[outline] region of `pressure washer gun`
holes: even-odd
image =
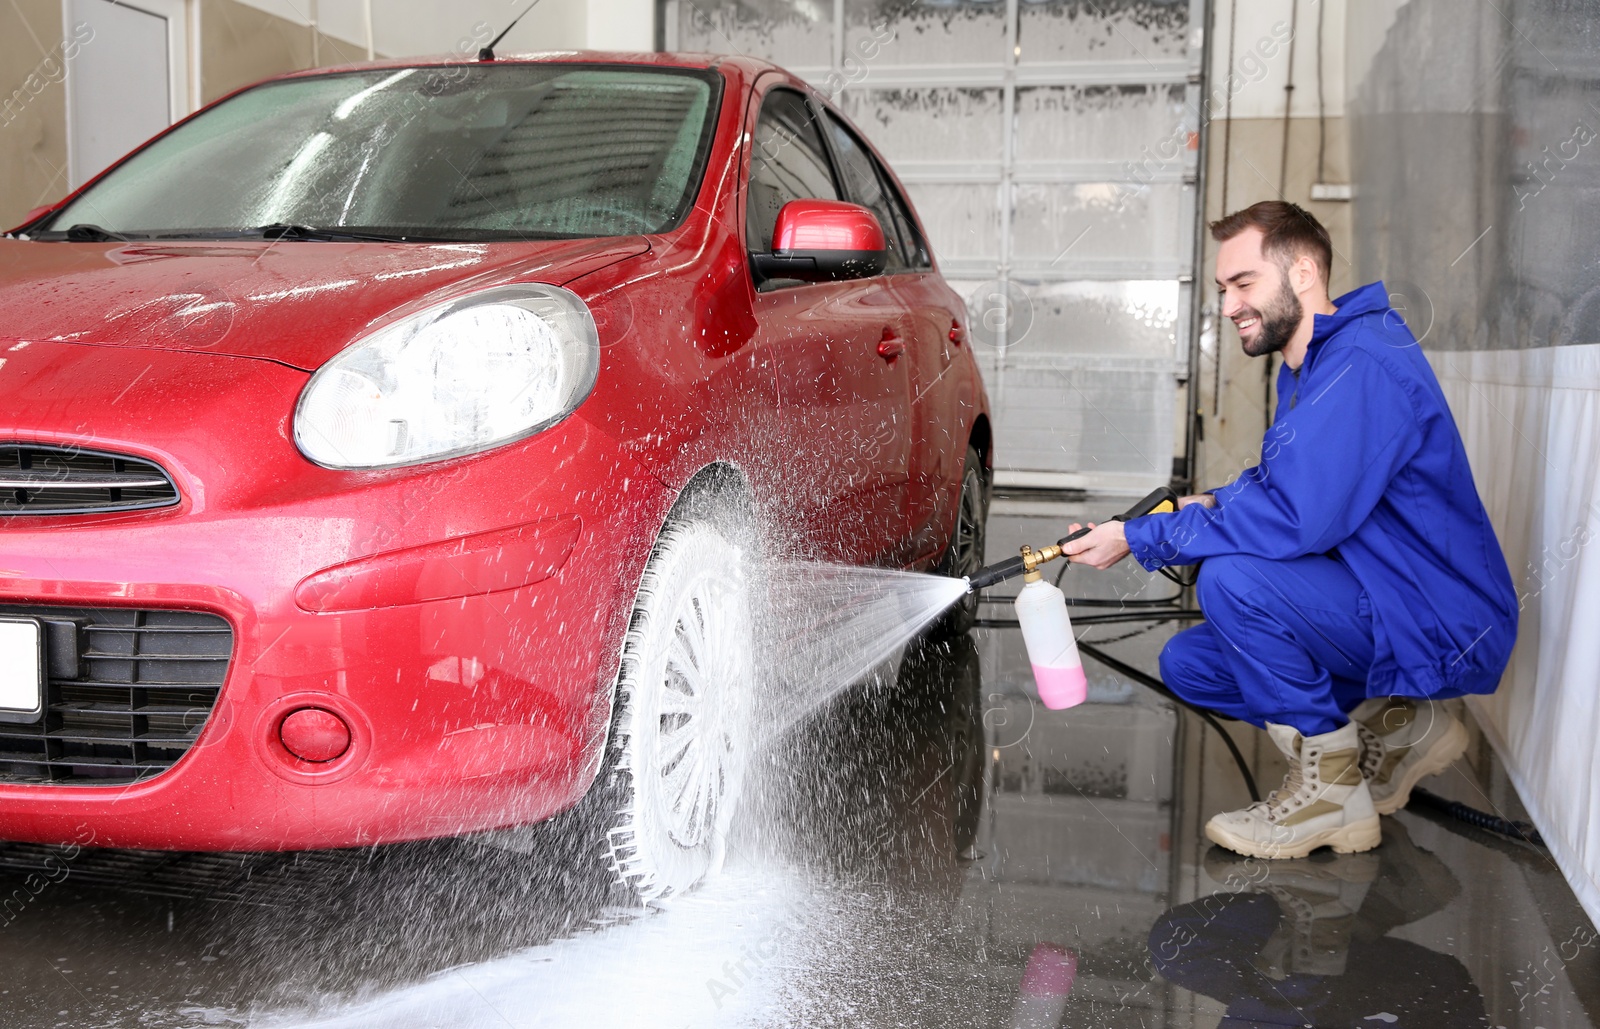
[[[967,578],[970,590],[984,589],[1022,573],[1025,584],[1015,600],[1015,608],[1042,702],[1050,709],[1062,709],[1082,703],[1087,697],[1087,683],[1069,617],[1064,594],[1058,587],[1044,580],[1038,566],[1063,556],[1065,545],[1091,531],[1085,527],[1037,551],[1024,544],[1020,556],[983,568]],[[1149,514],[1177,511],[1178,497],[1172,490],[1162,486],[1148,495],[1127,511],[1113,517],[1123,522]]]

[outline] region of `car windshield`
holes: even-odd
[[[264,237],[300,239],[426,239],[479,240],[610,236],[660,232],[674,227],[693,204],[712,130],[720,79],[714,72],[567,64],[485,64],[386,69],[281,80],[249,89],[169,132],[120,165],[54,216],[34,238],[67,239]]]

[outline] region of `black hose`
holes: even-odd
[[[1449,800],[1420,787],[1416,787],[1411,790],[1410,800],[1489,832],[1542,847],[1546,846],[1539,831],[1529,823],[1511,820],[1473,808],[1460,802]]]
[[[1179,603],[1181,599],[1181,594],[1176,594],[1170,598],[1148,599],[1080,598],[1065,598],[1068,608],[1169,608]],[[997,604],[1014,602],[1018,597],[1014,594],[991,595],[987,594],[980,598],[980,603],[990,603]]]
[[[1122,642],[1153,632],[1160,627],[1158,623],[1151,622],[1129,631],[1123,632],[1117,635],[1109,636],[1098,636],[1093,639],[1087,639],[1083,642],[1101,646]]]
[[[1170,607],[1181,602],[1181,591],[1170,598],[1144,599],[1119,599],[1081,598],[1067,598],[1068,607]]]
[[[1199,621],[1204,619],[1203,613],[1197,609],[1176,609],[1168,611],[1131,612],[1096,615],[1088,615],[1072,619],[1073,626],[1086,625],[1109,624],[1140,621],[1160,622],[1164,621],[1183,620]]]
[[[1132,622],[1156,622],[1178,620],[1203,620],[1203,614],[1196,609],[1176,609],[1171,611],[1127,612],[1076,617],[1071,620],[1073,627]],[[1020,628],[1019,621],[1014,618],[980,618],[974,622],[975,627],[988,628]]]

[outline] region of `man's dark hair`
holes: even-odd
[[[1262,253],[1285,270],[1300,255],[1307,254],[1313,258],[1326,286],[1331,280],[1332,245],[1327,231],[1314,216],[1296,204],[1275,200],[1260,202],[1210,223],[1211,234],[1218,243],[1228,240],[1253,227],[1263,232]]]

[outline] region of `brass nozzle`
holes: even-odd
[[[1057,543],[1052,545],[1036,550],[1027,545],[1021,546],[1021,556],[1025,572],[1025,582],[1034,582],[1042,579],[1042,574],[1037,570],[1039,566],[1062,556],[1063,551]]]

